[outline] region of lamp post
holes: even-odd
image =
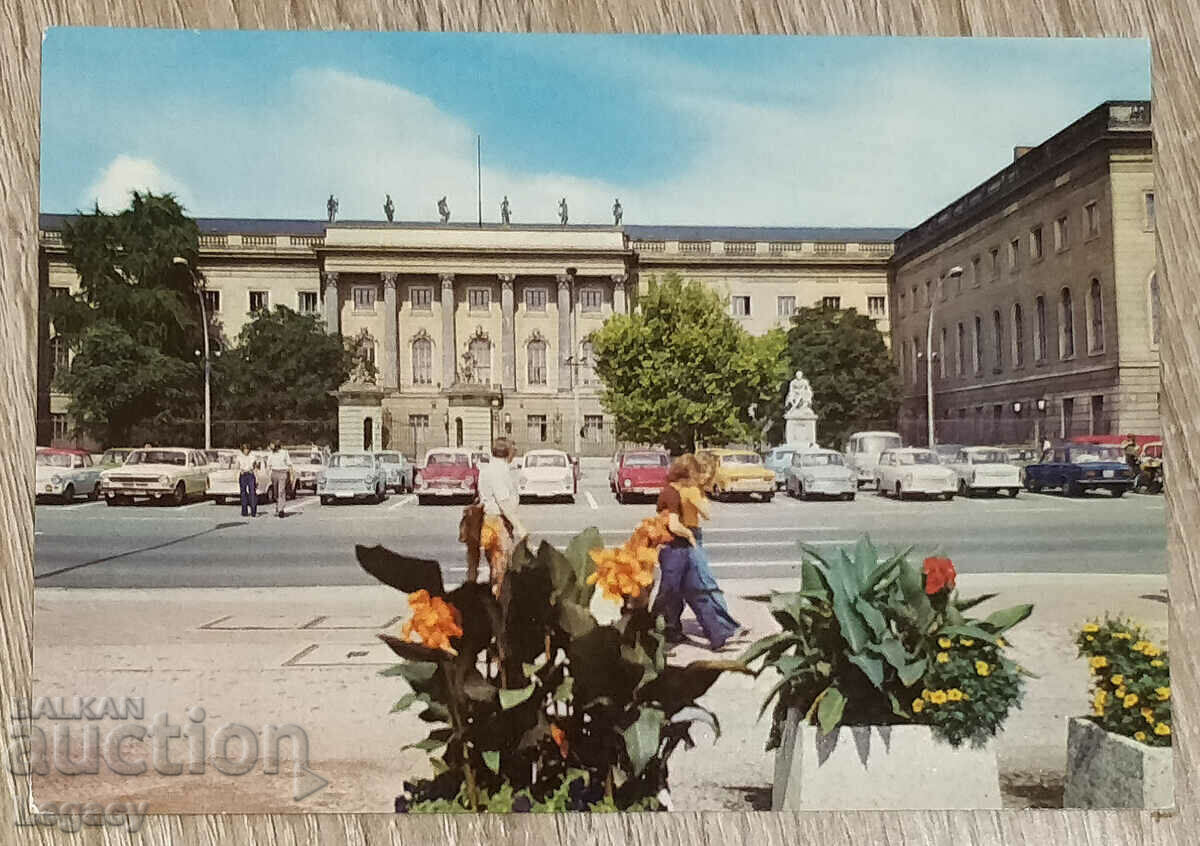
[[[211,449],[211,367],[209,333],[209,327],[204,299],[204,289],[194,270],[186,259],[180,256],[175,256],[172,260],[173,264],[186,268],[192,279],[193,287],[197,294],[199,302],[202,321],[204,389],[204,415],[205,425],[204,446],[206,450]]]
[[[927,325],[926,368],[928,443],[928,447],[931,451],[935,446],[935,433],[933,371],[934,356],[933,351],[933,329],[936,293],[930,289],[929,298],[929,312]],[[946,279],[959,279],[963,273],[963,267],[956,265],[941,276],[939,288],[944,287]]]

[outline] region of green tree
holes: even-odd
[[[722,298],[701,283],[685,282],[676,274],[667,274],[661,282],[652,279],[648,294],[639,300],[637,313],[612,317],[592,338],[597,372],[603,384],[602,403],[615,419],[617,437],[639,443],[659,443],[674,452],[694,450],[698,445],[720,445],[728,443],[757,443],[763,427],[751,410],[765,408],[778,393],[787,373],[783,333],[776,331],[761,337],[750,336],[728,313]]]
[[[852,309],[842,310],[817,306],[801,309],[793,316],[786,343],[789,377],[797,368],[803,371],[813,390],[813,410],[818,416],[818,442],[834,447],[840,447],[847,436],[861,426],[892,425],[899,407],[899,387],[894,364],[885,341],[874,320]],[[783,411],[787,388],[786,383],[774,398],[769,415],[774,422],[770,430],[771,440],[781,442],[784,436]]]
[[[47,317],[75,355],[70,368],[57,375],[55,387],[70,395],[69,412],[78,428],[98,438],[105,445],[124,443],[134,425],[147,422],[161,423],[197,412],[202,389],[201,372],[194,353],[202,344],[199,304],[191,275],[172,260],[179,255],[194,267],[198,254],[198,229],[173,196],[133,192],[129,208],[113,215],[96,208],[64,226],[62,235],[67,260],[80,277],[79,293],[50,300]]]

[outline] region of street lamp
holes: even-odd
[[[929,309],[927,328],[927,341],[926,350],[928,447],[931,451],[935,445],[934,395],[933,384],[933,333],[935,293],[930,289],[928,305]],[[956,280],[962,277],[963,271],[961,266],[955,265],[942,275],[939,288],[944,286],[947,278]]]
[[[204,379],[205,450],[211,449],[211,367],[209,337],[209,327],[204,299],[204,288],[202,283],[188,261],[179,255],[172,258],[172,264],[186,268],[190,275],[199,300],[202,322]]]

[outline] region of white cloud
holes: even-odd
[[[129,207],[131,191],[151,191],[155,193],[173,193],[185,204],[190,192],[186,186],[149,159],[119,155],[105,168],[96,181],[82,196],[81,208],[89,208],[96,202],[104,211],[115,212]]]

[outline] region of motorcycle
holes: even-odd
[[[1162,459],[1145,457],[1141,462],[1140,469],[1135,479],[1134,486],[1134,491],[1140,493],[1157,494],[1162,492],[1164,487],[1164,481],[1162,463]]]

